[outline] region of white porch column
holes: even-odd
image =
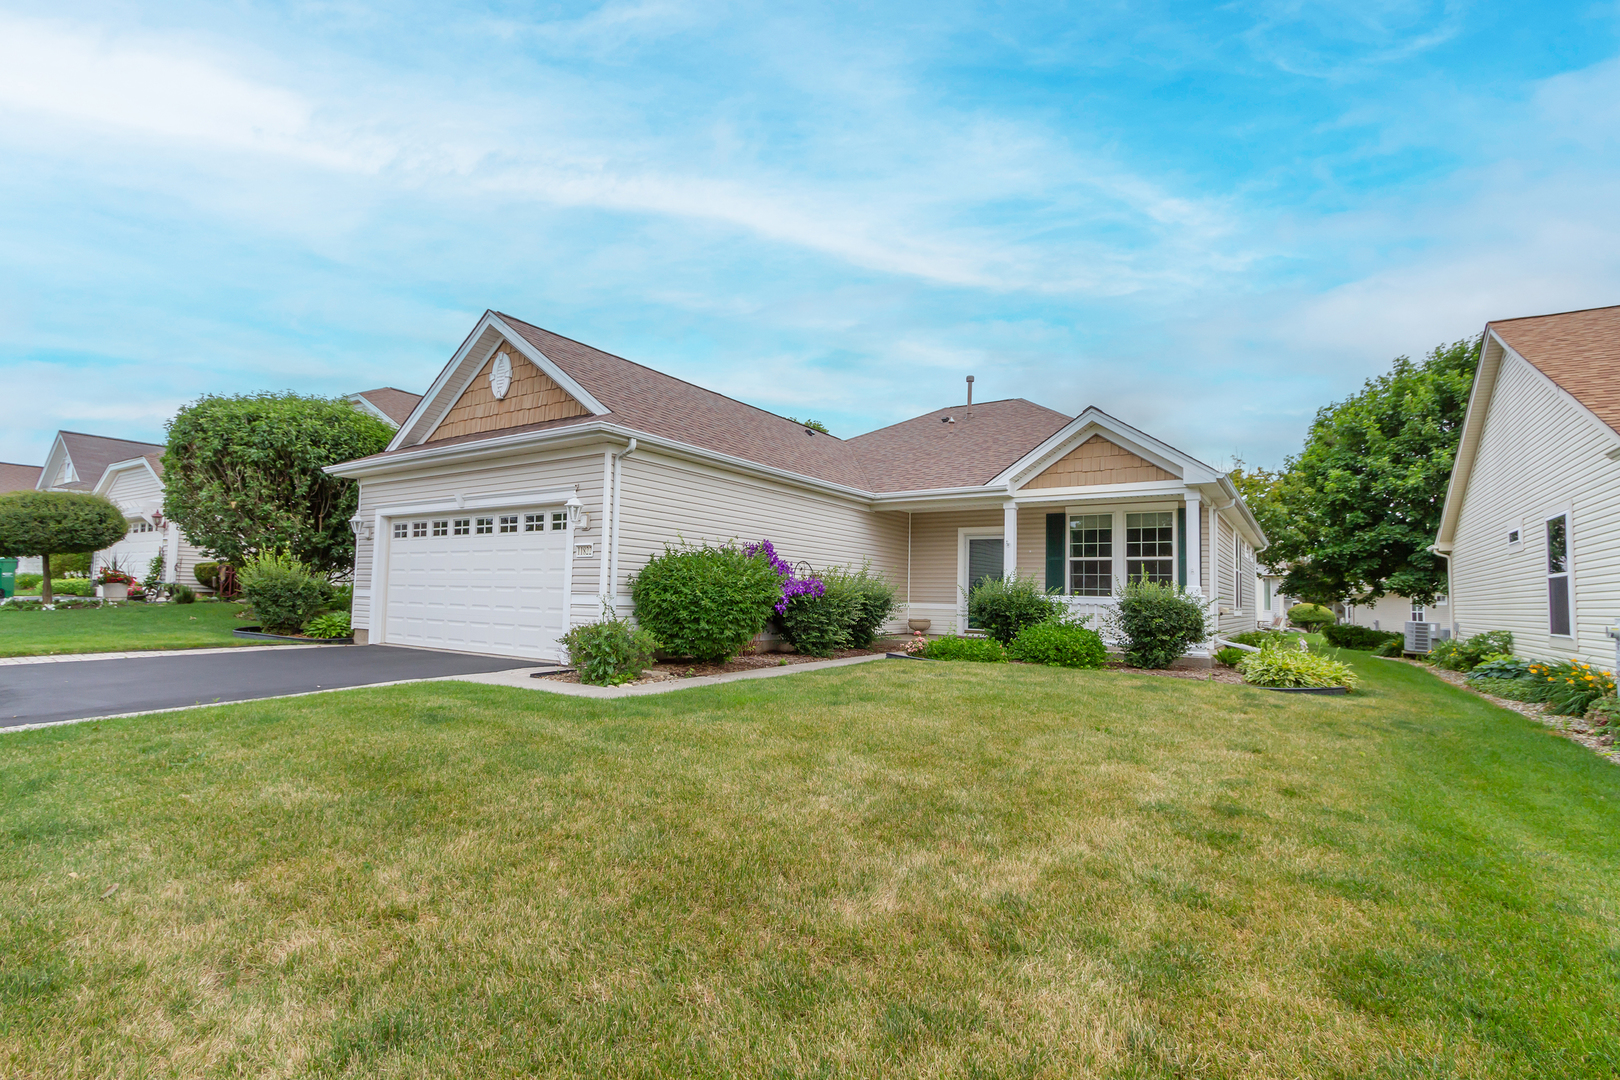
[[[1198,494],[1190,492],[1185,496],[1186,510],[1187,587],[1191,592],[1202,593],[1201,562],[1201,502]]]
[[[1017,548],[1018,508],[1016,502],[1009,500],[1003,504],[1004,512],[1004,577],[1011,579],[1017,576]]]

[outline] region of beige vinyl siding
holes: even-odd
[[[905,602],[907,517],[905,513],[872,511],[863,504],[639,450],[623,459],[620,504],[618,587],[620,596],[629,596],[628,579],[667,544],[770,540],[782,558],[791,563],[808,562],[812,568],[847,565],[858,567],[867,561],[892,584],[901,603]]]
[[[380,507],[446,501],[461,495],[476,498],[576,488],[589,518],[589,529],[576,534],[573,541],[593,544],[592,558],[574,557],[572,593],[594,595],[598,592],[600,561],[606,547],[602,499],[605,445],[598,451],[574,449],[549,453],[533,452],[469,466],[426,466],[415,475],[362,480],[358,515],[369,522]],[[360,540],[356,546],[354,626],[369,629],[370,591],[378,586],[371,581],[375,541]]]
[[[1371,628],[1377,623],[1377,629],[1387,632],[1404,632],[1404,626],[1411,616],[1411,602],[1408,598],[1392,593],[1366,604],[1350,605],[1346,621],[1355,625]],[[1451,625],[1450,607],[1446,606],[1428,607],[1425,612],[1426,620],[1447,627]]]
[[[1201,504],[1199,511],[1199,549],[1198,556],[1200,569],[1199,578],[1204,596],[1210,596],[1213,591],[1210,556],[1211,524],[1215,512],[1206,504]]]
[[[1512,631],[1518,655],[1552,661],[1575,655],[1608,669],[1614,667],[1614,644],[1603,631],[1620,616],[1620,464],[1605,456],[1618,445],[1616,436],[1522,359],[1506,355],[1485,419],[1477,456],[1460,508],[1451,562],[1450,616],[1432,620],[1451,625],[1464,637],[1495,628]],[[1546,518],[1569,509],[1574,643],[1549,635],[1546,572]],[[1515,525],[1521,528],[1521,545],[1514,551],[1507,542],[1507,531]]]
[[[1256,628],[1252,605],[1243,604],[1240,585],[1246,574],[1251,582],[1253,577],[1252,562],[1248,562],[1248,570],[1234,563],[1236,531],[1224,513],[1215,512],[1214,516],[1218,524],[1217,534],[1211,538],[1218,545],[1219,561],[1218,591],[1216,604],[1211,606],[1215,611],[1222,607],[1229,609],[1229,614],[1217,616],[1218,630],[1223,633],[1237,633]]]
[[[959,579],[959,528],[998,529],[1004,528],[1004,512],[997,509],[949,511],[913,514],[911,529],[911,565],[912,603],[957,606],[961,601]],[[1020,536],[1025,522],[1020,514]],[[932,632],[940,632],[941,627],[935,627]]]

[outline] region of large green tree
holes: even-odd
[[[1445,563],[1428,550],[1434,541],[1480,351],[1478,339],[1439,347],[1418,363],[1400,356],[1388,374],[1367,381],[1360,393],[1318,411],[1302,452],[1275,475],[1260,470],[1242,474],[1239,486],[1261,503],[1257,512],[1273,543],[1262,555],[1268,565],[1286,571],[1283,587],[1288,594],[1321,603],[1345,599],[1363,603],[1392,592],[1427,604],[1445,589]]]
[[[8,556],[41,557],[43,574],[41,598],[45,604],[53,603],[51,555],[61,553],[72,553],[105,548],[122,539],[127,534],[128,524],[123,513],[111,502],[102,496],[84,493],[31,491],[0,495],[0,553]]]
[[[281,393],[234,396],[208,396],[181,410],[169,423],[165,457],[165,515],[179,525],[193,543],[232,565],[264,552],[283,551],[328,575],[352,569],[355,546],[348,522],[358,506],[355,482],[323,472],[325,466],[381,452],[394,434],[387,425],[356,410],[348,401]]]

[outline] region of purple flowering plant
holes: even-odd
[[[819,597],[825,595],[825,583],[815,576],[798,577],[792,566],[780,557],[769,540],[762,540],[756,544],[745,545],[744,553],[751,558],[762,553],[772,568],[782,580],[782,596],[773,607],[778,615],[784,614],[792,598],[801,595]]]

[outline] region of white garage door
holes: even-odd
[[[138,580],[144,579],[153,559],[163,552],[165,533],[144,521],[130,522],[130,530],[123,539],[97,554],[96,565],[98,570],[106,568],[116,563],[117,568],[130,574]]]
[[[390,521],[388,532],[389,551],[386,589],[385,640],[389,643],[510,656],[562,659],[557,639],[567,630],[567,517],[562,509],[537,508],[514,511],[470,512]]]

